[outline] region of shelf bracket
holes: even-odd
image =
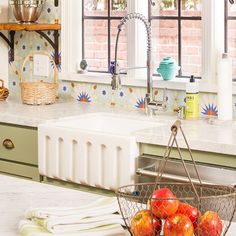
[[[45,39],[47,40],[54,50],[54,56],[55,64],[58,65],[60,64],[59,55],[59,32],[58,30],[54,30],[54,41],[45,33],[43,31],[37,30],[35,31]]]
[[[9,62],[15,61],[14,60],[14,42],[15,30],[14,32],[13,30],[9,32],[9,35],[10,39],[8,39],[1,31],[0,33],[0,37],[7,43],[10,48],[9,55]]]

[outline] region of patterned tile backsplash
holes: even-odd
[[[83,83],[69,82],[59,81],[59,95],[63,100],[73,99],[79,102],[86,102],[96,104],[100,104],[123,107],[131,106],[137,108],[143,108],[144,104],[144,97],[146,92],[146,88],[128,87],[124,87],[119,91],[112,91],[110,86],[106,85]],[[24,60],[28,54],[35,52],[45,52],[53,57],[53,51],[50,45],[40,36],[34,32],[23,32],[16,32],[15,45],[15,62],[10,63],[9,72],[9,86],[11,95],[20,95],[20,91],[19,84],[21,71],[24,71],[23,75],[28,78],[32,78],[32,69],[31,65],[27,65],[23,68],[21,68]],[[215,94],[203,93],[200,96],[200,111],[201,115],[217,115],[217,98]],[[47,0],[46,5],[38,22],[51,23],[60,20],[60,4],[58,8],[54,6],[54,0]],[[184,104],[185,100],[185,93],[181,91],[168,90],[168,109],[173,110]],[[157,90],[153,92],[160,100],[162,97],[162,91],[157,92]],[[10,8],[9,9],[9,15],[10,21],[15,21],[15,19]],[[234,97],[234,115],[236,118],[236,97]],[[49,37],[52,37],[52,32],[46,32]],[[56,69],[60,70],[60,66]]]

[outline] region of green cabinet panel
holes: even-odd
[[[30,179],[37,181],[40,181],[40,176],[37,167],[29,166],[21,164],[4,161],[0,160],[0,173],[11,175],[12,175],[25,178]]]
[[[236,168],[236,155],[229,155],[217,153],[213,153],[195,150],[192,150],[192,152],[194,160],[198,162],[210,164],[222,166],[234,168]],[[165,146],[154,145],[148,144],[140,144],[141,155],[142,154],[147,154],[152,155],[163,156],[165,151]],[[191,160],[188,151],[185,149],[181,149],[182,154],[185,160]],[[179,157],[178,153],[176,149],[177,148],[173,148],[170,157],[174,158]]]
[[[12,175],[25,178],[31,179],[36,181],[40,181],[40,176],[38,170],[38,142],[37,129],[35,128],[28,127],[9,124],[4,123],[0,123],[0,173]]]
[[[24,163],[38,166],[37,151],[37,129],[35,128],[12,125],[8,124],[0,123],[0,159],[10,161],[14,161],[20,163]],[[14,149],[7,149],[4,145],[4,140],[11,140],[14,145]]]

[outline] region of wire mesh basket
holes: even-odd
[[[236,205],[236,191],[235,187],[202,183],[194,160],[186,138],[181,127],[181,122],[177,121],[171,128],[171,135],[165,153],[161,162],[157,168],[158,169],[155,183],[142,183],[120,187],[116,192],[121,213],[124,220],[125,224],[131,235],[136,236],[157,236],[161,235],[168,236],[219,236],[226,235],[235,213]],[[174,144],[175,144],[189,182],[178,182],[172,183],[162,182],[162,177],[167,162]],[[179,146],[176,137],[179,129],[183,136],[196,172],[198,179],[198,183],[192,181],[191,177],[187,168]]]

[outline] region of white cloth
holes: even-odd
[[[117,200],[115,197],[105,197],[97,200],[87,205],[75,208],[36,208],[27,210],[25,214],[26,218],[33,221],[51,233],[64,233],[78,231],[88,230],[109,225],[124,225],[124,222],[120,214],[113,214],[118,212],[119,208]]]
[[[64,233],[57,233],[53,234],[47,231],[36,223],[32,221],[28,220],[21,220],[19,224],[20,235],[23,236],[124,236],[126,235],[126,231],[118,224],[109,225],[93,229],[76,232]]]

